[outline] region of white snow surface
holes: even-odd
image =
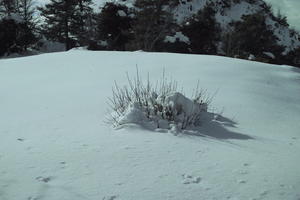
[[[300,91],[300,70],[289,66],[270,65],[251,61],[213,56],[134,52],[91,52],[80,49],[62,53],[52,53],[28,57],[0,60],[0,200],[100,200],[130,200],[137,199],[150,200],[157,199],[188,200],[203,199],[207,200],[220,199],[244,199],[295,200],[300,198]],[[176,136],[169,133],[148,131],[136,126],[115,130],[103,122],[107,113],[107,98],[112,96],[111,89],[115,80],[121,85],[127,82],[125,73],[134,74],[137,66],[138,65],[141,76],[146,78],[149,71],[151,81],[156,81],[163,71],[177,81],[187,95],[191,94],[199,81],[200,86],[212,94],[217,92],[210,107],[210,112],[219,114],[212,119],[193,134],[180,134]]]

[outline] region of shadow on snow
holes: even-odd
[[[206,137],[223,140],[230,139],[247,140],[254,139],[254,138],[245,134],[240,133],[229,130],[228,128],[236,128],[237,123],[232,120],[221,115],[215,115],[217,114],[207,112],[206,114],[205,112],[201,121],[202,122],[200,126],[189,128],[188,129],[183,131],[183,134]]]

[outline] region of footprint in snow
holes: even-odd
[[[47,183],[52,180],[52,177],[46,177],[38,176],[40,177],[36,177],[36,181],[37,180],[41,182]]]
[[[185,184],[196,184],[200,183],[201,179],[201,177],[189,175],[187,174],[183,174],[182,176],[183,180],[182,183]]]
[[[262,191],[260,194],[260,196],[265,196],[270,192],[266,191]]]
[[[243,166],[246,167],[250,166],[250,164],[248,163],[244,163]]]
[[[31,197],[31,196],[26,199],[28,200],[38,200],[40,198],[36,197]]]
[[[103,197],[103,199],[101,200],[114,200],[118,197],[115,195],[111,196],[107,196]]]
[[[240,170],[242,171],[239,171],[239,174],[243,175],[247,175],[249,172],[244,170]]]
[[[63,161],[58,164],[62,165],[60,167],[61,169],[65,169],[66,167],[66,163],[67,162]]]
[[[239,185],[240,184],[244,184],[248,182],[245,180],[238,180]]]

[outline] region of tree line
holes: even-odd
[[[286,53],[284,47],[277,44],[278,39],[266,21],[267,16],[271,16],[278,26],[288,26],[286,18],[280,14],[274,15],[269,5],[264,4],[263,12],[256,13],[248,15],[244,15],[240,21],[233,21],[224,29],[215,19],[216,5],[208,3],[200,10],[182,23],[178,24],[175,19],[173,11],[180,2],[176,0],[136,0],[132,9],[120,4],[106,2],[97,14],[94,10],[92,0],[52,0],[44,6],[36,8],[33,0],[0,0],[0,56],[23,52],[29,49],[39,49],[45,41],[51,41],[63,43],[66,51],[74,47],[85,46],[91,50],[110,50],[129,51],[138,50],[164,52],[222,55],[235,57],[246,58],[250,55],[261,61],[282,64],[299,65],[300,57],[300,47]],[[299,35],[296,31],[291,30],[289,34]]]

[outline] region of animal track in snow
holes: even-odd
[[[118,197],[115,195],[111,196],[107,196],[103,197],[103,199],[101,200],[114,200]]]
[[[248,182],[245,180],[238,180],[239,185],[240,184],[244,184]]]
[[[41,182],[47,183],[52,180],[52,177],[46,177],[38,176],[40,177],[36,177],[36,181],[37,180]]]
[[[28,200],[38,200],[40,198],[36,197],[31,197],[31,196],[26,199]]]
[[[197,176],[187,175],[189,174],[183,174],[182,176],[183,180],[182,183],[185,184],[196,184],[200,183],[201,179],[201,177]]]
[[[243,166],[246,167],[250,166],[250,164],[248,163],[244,163]]]
[[[265,196],[270,192],[266,191],[262,191],[260,194],[261,198],[263,196]]]

